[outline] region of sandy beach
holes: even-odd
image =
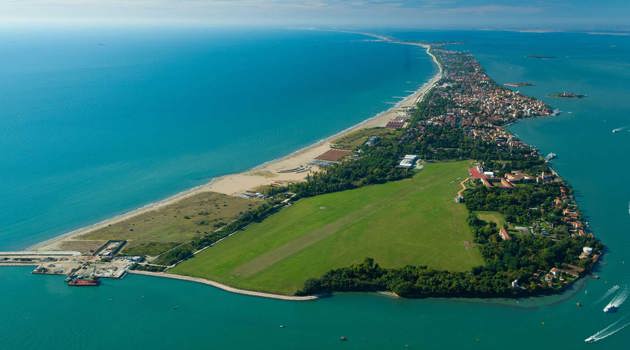
[[[160,272],[154,272],[134,270],[130,270],[129,273],[140,275],[176,279],[209,285],[223,290],[229,292],[256,297],[260,297],[280,300],[293,301],[311,301],[319,298],[316,296],[294,296],[260,292],[245,290],[231,287],[218,282],[206,279]]]
[[[433,60],[438,69],[434,76],[413,93],[406,97],[391,108],[347,129],[283,157],[262,164],[245,172],[217,177],[205,184],[184,191],[167,198],[144,206],[128,212],[76,230],[71,231],[46,241],[41,242],[29,248],[31,250],[60,250],[62,240],[71,239],[150,211],[156,210],[181,200],[203,192],[211,191],[231,195],[238,195],[265,185],[280,184],[303,181],[308,174],[319,169],[315,166],[308,165],[314,158],[331,149],[331,145],[334,140],[342,136],[361,129],[384,126],[390,121],[407,109],[415,106],[440,79],[442,75],[442,67],[430,50],[430,46],[422,43],[395,41],[387,37],[366,33],[359,33],[379,40],[396,44],[419,46],[425,48],[427,53]],[[302,167],[309,169],[306,171],[297,172],[291,170]]]

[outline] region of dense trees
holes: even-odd
[[[402,268],[388,269],[382,268],[372,259],[368,258],[362,263],[330,271],[320,278],[308,280],[298,295],[323,294],[339,291],[391,291],[401,296],[411,297],[511,297],[546,294],[563,287],[544,285],[533,277],[536,271],[547,271],[552,267],[570,263],[588,269],[590,265],[590,260],[580,260],[578,257],[583,246],[590,246],[602,250],[601,244],[591,237],[569,238],[558,240],[537,236],[523,236],[507,241],[488,240],[480,247],[486,263],[467,272],[457,272],[433,270],[424,266],[406,266]],[[477,220],[474,233],[496,233],[496,225]],[[521,287],[513,287],[511,282],[516,280]]]
[[[154,262],[155,264],[160,265],[170,265],[176,262],[188,259],[192,257],[194,251],[192,245],[189,243],[185,243],[170,250],[160,255]]]
[[[530,224],[535,220],[554,215],[553,200],[560,195],[559,184],[528,184],[508,190],[497,188],[488,188],[480,186],[469,189],[465,191],[466,205],[470,211],[497,211],[505,215],[507,221],[517,224],[526,225]],[[556,221],[553,217],[551,221]]]
[[[352,159],[333,165],[318,173],[309,176],[305,182],[297,183],[289,186],[288,190],[297,194],[296,199],[327,193],[351,189],[371,184],[376,184],[400,179],[413,175],[412,171],[396,167],[398,163],[407,150],[396,137],[390,136],[383,138],[377,146],[364,146],[360,148]]]
[[[319,279],[312,279],[307,281],[303,289],[296,294],[303,295],[329,293],[335,291],[391,291],[401,296],[408,297],[452,297],[456,296],[479,297],[514,296],[524,294],[523,290],[511,288],[508,282],[513,276],[509,273],[499,273],[480,267],[468,272],[453,272],[432,270],[424,266],[408,266],[398,269],[384,269],[368,257],[363,263],[344,268],[332,270]]]

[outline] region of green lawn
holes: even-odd
[[[500,228],[504,226],[506,222],[504,215],[498,212],[494,211],[475,211],[475,213],[479,219],[480,219],[487,222],[493,222]]]
[[[411,179],[304,199],[257,224],[250,225],[245,231],[236,234],[175,267],[169,272],[212,279],[237,287],[246,289],[291,294],[300,289],[306,279],[320,276],[330,269],[360,262],[366,257],[371,257],[384,267],[400,267],[408,264],[427,265],[433,268],[462,271],[484,264],[481,255],[472,243],[473,237],[466,221],[467,211],[464,205],[455,203],[454,198],[459,188],[459,182],[466,177],[468,162],[427,163],[424,170]]]

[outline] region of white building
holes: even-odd
[[[418,160],[418,156],[416,155],[405,155],[404,157],[399,164],[400,167],[407,168],[409,169],[414,167],[417,160]]]

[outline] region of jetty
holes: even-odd
[[[524,87],[533,86],[534,84],[527,82],[507,82],[509,83],[504,83],[504,86],[516,88],[520,87]]]
[[[563,92],[554,93],[550,95],[550,97],[559,98],[574,98],[579,99],[584,98],[587,96],[583,94],[573,93],[575,92],[561,91]]]
[[[91,278],[112,278],[116,279],[124,277],[129,269],[142,260],[142,257],[115,257],[116,253],[121,249],[126,241],[109,241],[104,244],[92,254],[86,254],[76,251],[16,251],[0,252],[0,267],[5,266],[35,266],[32,274],[65,275],[71,280],[88,276]]]

